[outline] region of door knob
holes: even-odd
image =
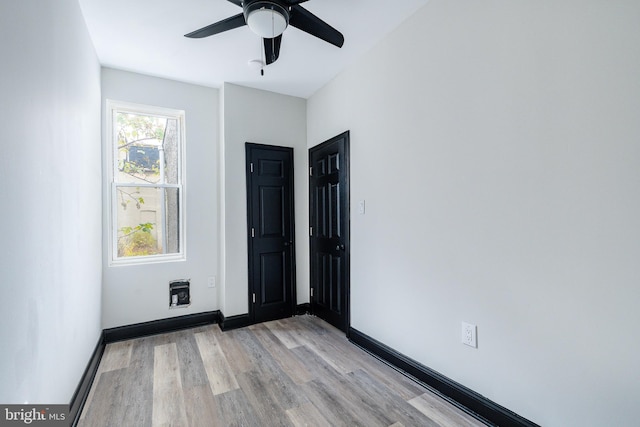
[[[345,245],[344,244],[340,244],[336,246],[336,250],[343,250],[345,249]]]
[[[292,245],[293,242],[291,241],[285,241],[284,244],[284,246],[288,246]]]

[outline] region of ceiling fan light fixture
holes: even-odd
[[[276,3],[268,1],[256,1],[245,8],[245,19],[248,26],[254,33],[263,38],[273,38],[281,35],[288,26],[289,16],[287,9]]]

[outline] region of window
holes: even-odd
[[[107,100],[107,137],[110,142],[109,175],[111,197],[110,240],[111,264],[143,263],[184,259],[184,204],[183,199],[184,111],[130,104]]]

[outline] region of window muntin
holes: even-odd
[[[144,263],[185,259],[184,238],[183,201],[184,111],[121,103],[109,100],[108,111],[111,151],[110,171],[111,191],[111,264]]]

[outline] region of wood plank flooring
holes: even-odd
[[[314,316],[299,316],[224,332],[214,325],[108,344],[79,422],[80,427],[123,426],[296,426],[407,426],[461,427],[485,425],[350,343],[341,332]]]

